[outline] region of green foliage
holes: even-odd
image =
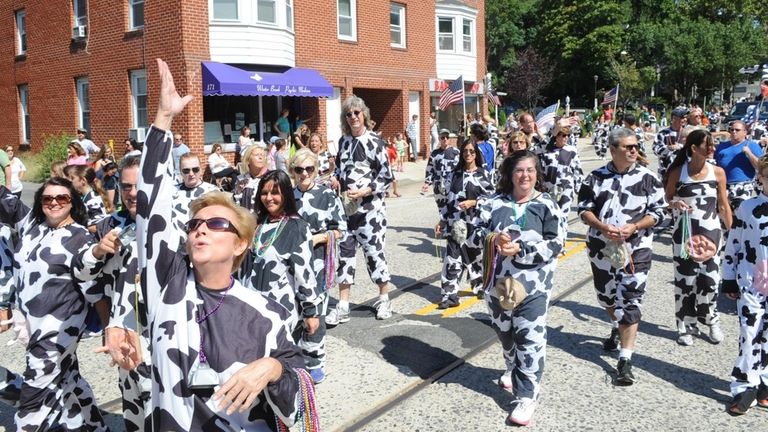
[[[67,153],[67,146],[74,138],[63,131],[57,134],[44,135],[43,140],[44,144],[43,148],[40,152],[33,156],[34,164],[27,164],[27,166],[33,166],[34,170],[30,169],[28,176],[31,182],[43,182],[50,176],[50,167],[53,162],[58,161],[65,160]]]

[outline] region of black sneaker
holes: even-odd
[[[438,309],[446,309],[454,307],[459,306],[460,302],[459,301],[458,295],[454,294],[451,294],[443,299],[438,305]]]
[[[609,337],[603,341],[603,350],[608,351],[618,351],[620,342],[619,329],[614,327],[611,331],[611,333]]]
[[[733,416],[743,415],[747,413],[749,409],[757,405],[757,392],[755,388],[750,388],[741,393],[734,396],[727,409],[728,413]]]
[[[624,358],[620,358],[617,367],[617,372],[618,370],[616,381],[618,385],[629,386],[633,384],[636,380],[636,379],[632,371],[632,364],[630,359]]]
[[[768,408],[768,386],[761,383],[758,388],[756,396],[757,401],[757,405],[763,408]]]

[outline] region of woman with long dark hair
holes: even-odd
[[[99,222],[107,217],[113,210],[113,205],[102,186],[100,181],[96,179],[96,174],[93,168],[85,165],[69,165],[64,168],[64,173],[71,182],[81,198],[87,213],[87,226],[91,232],[95,232],[95,225]]]
[[[461,157],[448,182],[446,206],[440,209],[440,220],[435,229],[437,235],[444,233],[446,240],[446,249],[441,278],[442,297],[438,307],[442,309],[459,306],[458,291],[464,268],[468,268],[468,278],[474,294],[481,298],[485,295],[482,286],[482,250],[465,244],[472,227],[471,223],[477,213],[477,208],[483,198],[493,192],[493,188],[490,177],[484,167],[483,155],[478,148],[477,143],[467,139],[460,148]]]
[[[565,225],[558,206],[548,194],[540,192],[539,160],[531,151],[518,151],[507,157],[499,168],[499,182],[497,193],[484,200],[479,207],[474,223],[475,228],[468,241],[475,248],[485,248],[486,301],[491,315],[492,325],[501,341],[506,370],[499,380],[500,386],[512,390],[516,404],[509,416],[509,422],[520,425],[527,425],[533,416],[542,376],[546,349],[546,323],[548,306],[553,284],[553,275],[559,254],[563,247],[566,235]]]
[[[678,343],[685,346],[693,345],[693,335],[699,335],[698,323],[708,327],[709,341],[716,344],[722,341],[724,336],[720,327],[717,309],[718,286],[720,282],[720,257],[718,251],[724,239],[721,223],[729,230],[732,222],[732,216],[727,194],[725,170],[707,161],[714,157],[715,144],[710,132],[704,129],[697,129],[690,132],[667,172],[666,197],[670,208],[676,210],[676,223],[673,235],[673,258],[675,274],[675,315],[678,332]]]

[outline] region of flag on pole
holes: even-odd
[[[463,76],[460,76],[450,84],[442,93],[438,102],[438,107],[441,111],[445,111],[449,106],[464,99],[464,93]]]
[[[548,129],[553,126],[557,110],[559,107],[559,100],[558,102],[540,111],[536,117],[535,121],[539,129],[543,131]]]
[[[486,94],[487,99],[495,106],[501,106],[501,103],[497,93],[489,89]]]
[[[613,103],[617,100],[618,90],[618,86],[605,93],[604,98],[601,104],[604,105],[608,105]]]
[[[741,118],[741,120],[745,125],[750,126],[754,121],[755,123],[756,117],[757,105],[749,105],[747,108],[745,115]]]

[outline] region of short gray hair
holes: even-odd
[[[622,127],[613,130],[609,133],[608,138],[608,142],[611,147],[618,147],[621,140],[628,137],[635,137],[635,132],[627,128]]]
[[[352,95],[345,100],[342,104],[340,118],[343,135],[351,135],[352,133],[351,129],[346,121],[346,113],[354,109],[360,110],[363,114],[364,118],[363,122],[367,129],[371,129],[370,120],[370,111],[363,100],[359,96]]]

